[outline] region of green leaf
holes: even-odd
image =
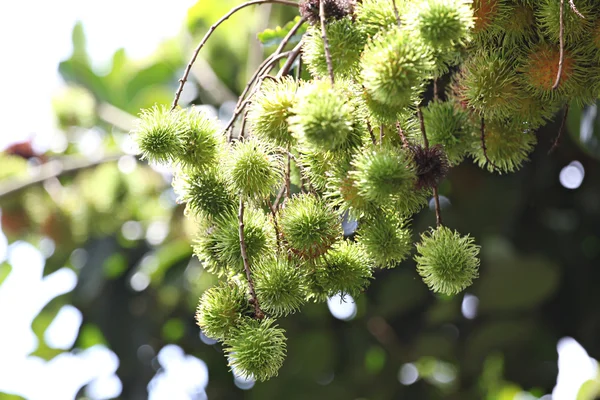
[[[280,44],[285,37],[296,24],[300,20],[300,16],[297,16],[294,20],[290,21],[282,27],[278,26],[274,29],[265,29],[264,31],[257,34],[258,40],[265,46],[275,46]],[[289,44],[294,44],[298,43],[306,31],[306,25],[302,25],[297,31],[290,39]]]

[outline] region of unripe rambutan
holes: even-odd
[[[198,230],[193,242],[192,247],[195,255],[202,264],[203,269],[210,273],[214,274],[220,277],[230,273],[230,267],[223,260],[219,251],[216,246],[218,240],[214,233],[217,229],[213,223],[206,219],[200,219],[198,226]]]
[[[411,232],[406,221],[400,218],[396,213],[391,210],[383,210],[361,221],[359,225],[357,242],[364,247],[368,255],[376,267],[385,268],[392,268],[405,259],[409,255],[412,248]]]
[[[168,163],[174,161],[178,155],[183,151],[180,136],[183,128],[179,113],[172,113],[164,106],[155,106],[150,109],[142,110],[141,114],[136,126],[131,132],[142,154],[142,158],[152,162],[163,163]]]
[[[475,129],[470,119],[469,114],[455,103],[451,101],[443,102],[435,101],[428,104],[428,106],[422,109],[425,126],[430,145],[441,145],[443,148],[450,164],[455,165],[460,163],[463,159],[470,147],[470,138]]]
[[[282,235],[286,245],[293,254],[304,259],[312,259],[325,253],[342,235],[340,217],[326,203],[310,194],[296,195],[287,202],[281,213],[279,223]]]
[[[429,50],[420,42],[408,33],[397,28],[395,28],[381,34],[369,41],[366,47],[361,60],[361,76],[364,87],[373,100],[390,107],[404,107],[412,104],[415,94],[422,90],[422,86],[425,80],[431,77],[434,66]]]
[[[292,113],[292,107],[295,101],[298,84],[292,77],[285,77],[278,81],[274,81],[270,79],[264,81],[261,86],[260,90],[255,96],[253,101],[249,107],[248,120],[249,125],[253,134],[261,139],[271,141],[277,145],[284,146],[294,142],[294,138],[289,131],[288,118]]]
[[[181,151],[177,155],[177,159],[186,169],[201,169],[207,166],[214,165],[218,155],[224,144],[223,137],[220,133],[218,123],[215,119],[210,118],[206,113],[193,109],[187,110],[182,110],[172,111],[179,114],[178,118],[181,120],[182,128],[179,135],[181,142]]]
[[[352,99],[342,87],[332,87],[328,81],[317,81],[310,85],[304,85],[299,93],[298,100],[293,110],[294,116],[289,119],[292,132],[313,148],[323,151],[332,151],[345,150],[358,147],[362,144],[362,131],[359,118],[361,118],[356,102],[357,98]]]
[[[173,181],[173,186],[177,188],[176,191],[180,196],[180,200],[188,204],[189,209],[195,213],[199,213],[206,218],[218,218],[226,215],[235,210],[237,203],[220,169],[214,165],[212,166],[186,174],[182,173],[177,174]]]
[[[322,0],[323,3],[326,21],[337,20],[341,19],[346,16],[352,15],[353,11],[354,5],[352,0]],[[301,0],[299,3],[299,7],[300,15],[308,20],[311,25],[320,25],[320,16],[319,12],[320,8],[320,0]]]
[[[414,190],[417,179],[415,167],[410,153],[405,150],[389,147],[379,147],[374,149],[367,149],[356,155],[352,162],[353,169],[350,173],[359,195],[367,200],[383,206],[388,205],[396,199],[401,197],[405,194]]]
[[[559,84],[557,88],[553,89],[559,69],[560,51],[558,47],[545,43],[540,43],[523,56],[521,60],[521,64],[522,80],[527,90],[536,96],[540,97],[544,102],[550,102],[580,95],[585,92],[586,60],[573,49],[568,47],[564,49],[563,65]]]
[[[356,10],[356,23],[361,31],[367,37],[373,37],[383,30],[387,30],[398,24],[393,6],[392,0],[364,0],[357,3]],[[395,3],[398,10],[398,14],[402,18],[408,8],[406,0],[396,0]]]
[[[474,20],[473,34],[474,32],[476,38],[484,40],[497,33],[503,22],[510,16],[508,4],[507,4],[506,0],[474,0],[472,4]]]
[[[479,166],[486,169],[491,172],[498,171],[499,173],[508,172],[512,172],[519,169],[524,161],[528,160],[528,155],[532,152],[537,141],[534,133],[529,130],[527,126],[520,122],[516,121],[486,121],[485,126],[485,140],[487,159],[478,135],[474,136],[472,143],[471,155]],[[488,159],[494,164],[492,165],[486,160]]]
[[[525,4],[512,4],[507,6],[509,7],[509,17],[500,22],[500,30],[499,34],[502,34],[502,44],[508,49],[509,47],[513,51],[518,51],[522,45],[531,42],[531,41],[536,33],[536,26],[533,6]]]
[[[322,257],[318,259],[316,267],[310,278],[309,282],[312,284],[309,288],[310,292],[308,296],[316,301],[325,301],[327,298],[339,293],[343,295],[348,294],[355,298],[367,287],[372,276],[372,272],[368,257],[363,247],[356,243],[346,240],[339,242],[327,253]]]
[[[319,191],[325,190],[327,183],[327,176],[335,166],[335,162],[338,161],[333,153],[325,151],[320,151],[309,147],[301,150],[299,157],[301,162],[304,167],[305,172],[312,186]]]
[[[205,335],[216,340],[222,340],[230,335],[230,334],[240,323],[244,317],[251,315],[252,309],[248,298],[244,288],[240,285],[234,282],[220,282],[215,286],[208,289],[201,297],[197,309],[196,317],[197,323],[200,327]]]
[[[470,236],[461,236],[457,231],[453,232],[445,226],[441,226],[421,234],[421,242],[416,244],[418,255],[414,256],[417,263],[417,272],[422,276],[423,280],[433,292],[449,295],[457,294],[472,284],[473,280],[478,277],[478,269],[480,262],[478,258],[479,248]]]
[[[236,374],[247,379],[255,379],[259,381],[264,381],[276,376],[284,361],[286,354],[286,342],[285,331],[274,324],[274,320],[268,318],[260,320],[245,318],[224,342],[228,360],[228,365],[234,370]]]
[[[464,101],[479,114],[489,118],[502,118],[511,116],[517,107],[520,93],[518,84],[519,77],[514,68],[515,60],[495,52],[483,51],[477,51],[464,64],[462,72],[457,78],[461,82],[457,85],[460,89],[458,101]]]
[[[282,175],[282,167],[281,158],[265,143],[252,138],[236,142],[226,164],[227,178],[235,192],[254,198],[266,198],[281,181]]]
[[[357,28],[350,18],[347,17],[340,20],[329,22],[326,27],[326,31],[334,74],[336,78],[352,77],[357,73],[360,56],[365,44],[365,37]],[[312,76],[322,78],[328,77],[328,69],[320,26],[310,26],[307,31],[304,37],[302,58]]]
[[[585,35],[589,33],[593,26],[594,13],[598,6],[597,1],[583,0],[575,0],[574,3],[577,9],[584,17],[583,19],[573,11],[568,2],[564,2],[563,17],[563,37],[567,45],[577,45],[579,40]],[[553,43],[558,43],[561,29],[560,22],[560,12],[561,2],[553,0],[539,0],[535,7],[539,30],[549,38]]]
[[[417,32],[419,36],[425,44],[435,49],[439,49],[445,51],[451,50],[458,45],[463,45],[469,41],[469,31],[473,28],[474,22],[472,9],[470,8],[471,1],[461,0],[424,0],[414,8],[407,19],[408,29]]]
[[[267,313],[276,317],[283,316],[296,312],[304,302],[306,297],[306,293],[305,278],[300,268],[286,259],[271,257],[258,263],[254,268],[253,274],[256,292],[261,309]]]

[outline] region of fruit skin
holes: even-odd
[[[325,253],[342,235],[341,222],[338,214],[323,201],[310,194],[296,195],[288,201],[282,211],[279,223],[282,235],[287,247],[296,256],[305,259],[315,258]]]
[[[285,331],[274,324],[274,320],[269,318],[258,320],[246,317],[224,342],[224,349],[228,359],[228,364],[236,374],[248,379],[253,378],[259,381],[264,381],[276,376],[284,361],[286,354],[286,342]]]
[[[373,100],[389,107],[406,107],[413,104],[415,94],[421,91],[425,80],[432,76],[434,65],[430,52],[427,47],[408,33],[398,28],[392,28],[371,39],[366,46],[361,61],[361,77],[363,86]]]
[[[282,146],[293,145],[296,141],[289,131],[288,117],[293,115],[292,108],[295,102],[298,85],[294,79],[290,77],[285,77],[277,81],[269,79],[264,81],[261,86],[260,91],[255,95],[254,100],[249,106],[248,121],[252,134],[260,139],[270,141],[277,145]]]
[[[574,3],[578,10],[584,17],[583,19],[575,13],[567,2],[565,2],[563,12],[563,23],[564,29],[563,34],[566,45],[576,45],[579,40],[584,36],[589,33],[592,28],[596,10],[598,7],[597,2],[586,0],[577,0]],[[546,0],[539,0],[535,6],[535,13],[538,25],[540,31],[554,43],[558,43],[560,34],[560,1]]]
[[[412,247],[411,233],[408,222],[400,217],[391,210],[380,210],[382,211],[370,217],[364,219],[360,222],[357,235],[357,242],[363,247],[375,266],[381,268],[393,268],[399,263],[407,258],[411,251]]]
[[[418,255],[414,256],[417,263],[417,272],[422,276],[423,280],[433,292],[449,295],[456,295],[472,284],[473,280],[478,277],[478,270],[480,262],[478,256],[480,247],[474,243],[474,239],[469,236],[461,236],[457,231],[453,231],[443,225],[421,234],[421,242],[416,245]]]
[[[272,257],[260,262],[254,267],[253,274],[256,294],[258,298],[261,309],[270,315],[277,317],[284,316],[298,311],[305,301],[306,293],[305,277],[298,265],[284,257]]]
[[[251,138],[236,142],[226,161],[226,175],[234,192],[250,198],[258,199],[262,199],[268,196],[282,180],[282,162],[281,158],[274,150],[271,146],[264,142]]]
[[[187,110],[177,110],[171,112],[175,118],[179,119],[181,124],[181,130],[178,137],[181,141],[181,149],[177,156],[177,160],[185,169],[200,170],[206,167],[214,164],[218,157],[224,146],[223,135],[221,134],[217,120],[209,117],[205,112],[193,109]]]
[[[518,121],[489,121],[485,123],[485,140],[487,157],[493,164],[489,163],[484,154],[479,134],[473,137],[472,146],[470,153],[474,160],[481,168],[485,168],[490,172],[496,172],[500,173],[513,172],[519,169],[528,158],[528,156],[533,150],[537,141],[535,134],[524,124]]]
[[[183,125],[178,113],[173,113],[165,106],[154,106],[153,108],[142,111],[140,117],[131,133],[140,150],[142,159],[146,159],[151,162],[160,163],[166,163],[175,162],[184,149],[180,137],[183,130]]]
[[[234,329],[242,322],[242,318],[246,315],[250,315],[252,311],[245,289],[240,285],[234,282],[220,282],[215,286],[208,289],[201,297],[197,309],[196,320],[205,335],[216,340],[222,340],[229,336]]]
[[[382,31],[397,25],[397,21],[393,7],[392,1],[386,0],[363,0],[356,5],[356,23],[362,33],[367,37],[373,37]],[[396,4],[401,20],[407,8],[408,1],[404,0],[397,0]]]
[[[204,218],[209,218],[213,219],[222,217],[234,211],[237,203],[225,178],[221,170],[217,166],[212,166],[201,170],[191,172],[187,174],[181,171],[176,174],[173,180],[173,186],[175,191],[180,197],[180,201],[187,203],[188,209]]]

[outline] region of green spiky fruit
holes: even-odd
[[[298,266],[287,260],[273,257],[258,263],[255,267],[253,274],[256,294],[258,298],[261,309],[267,313],[276,317],[283,316],[296,312],[304,303],[306,295],[306,290],[304,276]]]
[[[393,268],[399,263],[407,258],[410,253],[412,246],[411,233],[407,222],[398,217],[398,215],[392,212],[384,211],[362,221],[361,221],[358,231],[358,243],[362,245],[373,262],[376,267],[385,268]]]
[[[370,40],[366,47],[361,60],[361,77],[366,90],[373,100],[390,107],[405,107],[413,103],[415,94],[420,91],[424,81],[431,77],[434,65],[430,53],[422,43],[414,38],[408,33],[397,28],[395,28],[381,34]]]
[[[356,124],[357,112],[356,105],[343,89],[338,88],[339,84],[334,88],[328,81],[317,81],[310,85],[305,85],[299,96],[298,101],[293,110],[295,114],[290,120],[292,131],[306,143],[316,149],[324,151],[338,151],[358,147],[362,141],[361,133]]]
[[[416,31],[425,44],[433,48],[439,49],[450,50],[458,45],[463,46],[469,39],[469,31],[474,27],[473,13],[470,6],[471,1],[459,0],[425,0],[415,8],[408,19],[408,28]]]
[[[195,255],[202,264],[203,269],[218,276],[226,276],[230,271],[229,266],[221,259],[220,254],[216,247],[218,243],[216,236],[213,234],[217,228],[207,219],[200,219],[197,233],[192,244],[192,247]]]
[[[213,244],[211,251],[215,254],[220,262],[226,265],[235,272],[244,272],[244,266],[240,247],[239,222],[237,212],[234,212],[216,221],[210,240]],[[244,214],[244,236],[246,247],[246,251],[250,265],[261,259],[270,253],[273,247],[275,235],[273,228],[265,214],[258,210],[251,207],[246,207]]]
[[[136,126],[131,132],[142,154],[142,158],[152,162],[161,163],[168,163],[174,161],[182,151],[182,144],[180,137],[183,128],[179,113],[174,113],[164,106],[155,106],[150,109],[142,110],[141,114]]]
[[[450,163],[453,165],[459,164],[463,159],[470,147],[470,138],[475,129],[467,112],[452,101],[444,102],[436,101],[429,103],[427,107],[422,109],[426,131],[430,145],[434,145],[438,144],[442,146]]]
[[[357,154],[352,163],[354,169],[350,173],[353,179],[359,195],[367,200],[382,205],[390,204],[394,200],[409,192],[413,191],[416,183],[416,172],[409,153],[406,151],[390,147],[379,147],[375,149],[369,149]]]
[[[205,291],[200,300],[197,309],[196,317],[197,323],[200,327],[205,335],[216,340],[222,340],[229,336],[232,331],[239,325],[243,317],[251,315],[252,309],[246,293],[242,286],[234,282],[220,282],[215,286]]]
[[[363,247],[356,243],[345,240],[336,244],[331,250],[318,260],[317,266],[312,275],[312,284],[309,289],[311,292],[308,297],[318,301],[325,301],[327,298],[339,293],[343,295],[348,294],[356,298],[368,285],[369,281],[372,277],[372,271],[369,259]]]
[[[189,169],[201,169],[207,166],[213,165],[217,159],[219,151],[221,151],[223,144],[222,136],[219,131],[218,121],[208,116],[203,112],[192,109],[190,110],[178,110],[179,118],[182,124],[182,129],[179,135],[181,142],[181,150],[176,159],[185,167]]]
[[[575,44],[585,35],[589,33],[593,26],[594,14],[598,6],[595,1],[585,0],[575,0],[574,3],[577,9],[584,17],[583,19],[572,10],[568,1],[564,2],[563,21],[563,32],[565,43],[569,45]],[[540,30],[555,43],[559,43],[560,32],[561,28],[560,21],[560,12],[561,2],[552,0],[541,0],[535,5],[536,15]]]
[[[506,0],[474,0],[472,4],[474,20],[473,32],[476,38],[485,40],[498,33],[502,25],[510,16],[510,9]]]
[[[329,207],[326,203],[314,196],[309,194],[302,194],[294,197],[286,203],[285,207],[282,211],[279,223],[284,240],[292,253],[299,257],[308,259],[317,257],[325,253],[337,240],[341,235],[341,221],[335,211]]]
[[[357,28],[351,18],[347,17],[336,21],[329,22],[326,27],[326,31],[329,47],[334,75],[337,78],[349,77],[354,75],[358,70],[358,64],[362,50],[365,44],[365,37]],[[318,25],[309,27],[303,43],[303,49],[302,58],[311,74],[316,77],[324,78],[329,76],[323,41],[321,34],[321,27]]]
[[[519,77],[514,68],[515,60],[493,52],[479,51],[474,54],[465,62],[459,84],[461,89],[460,100],[465,102],[480,114],[490,118],[500,118],[509,117],[518,108],[519,100]]]
[[[305,168],[305,172],[312,186],[319,191],[324,191],[327,184],[327,176],[335,165],[336,159],[333,153],[320,151],[311,148],[302,149],[300,155],[300,159]]]
[[[282,165],[280,157],[266,143],[253,139],[247,139],[236,143],[227,161],[226,167],[229,180],[234,191],[248,197],[259,198],[266,198],[280,182],[282,175]]]
[[[259,381],[264,381],[276,376],[284,361],[286,354],[286,342],[285,331],[274,324],[274,320],[270,319],[257,320],[249,318],[245,318],[234,332],[225,341],[225,350],[229,362],[228,365],[234,370],[236,374],[248,379],[254,378]]]
[[[181,173],[177,175],[173,181],[173,185],[180,196],[180,200],[188,204],[189,209],[205,218],[220,218],[234,211],[236,207],[237,203],[224,176],[219,168],[215,166],[211,166],[198,171],[194,171],[188,174]]]
[[[471,154],[479,166],[486,169],[491,172],[496,171],[500,173],[512,172],[519,169],[532,151],[537,141],[534,133],[529,130],[527,126],[517,122],[506,122],[490,121],[485,124],[485,139],[486,151],[488,158],[493,165],[488,162],[485,156],[482,144],[478,136],[473,140],[472,145]]]
[[[392,1],[386,0],[364,0],[357,3],[356,10],[356,23],[363,34],[367,37],[374,37],[381,31],[397,25],[397,21]],[[396,5],[400,17],[405,14],[407,1],[403,0],[397,0]]]
[[[288,118],[292,113],[292,107],[295,101],[298,85],[294,79],[290,77],[286,77],[276,81],[269,79],[264,81],[249,108],[248,121],[252,133],[260,139],[272,141],[275,145],[286,146],[294,142],[294,138],[289,131],[288,126]]]
[[[510,16],[500,23],[501,30],[504,34],[503,39],[503,44],[512,49],[517,50],[523,44],[529,43],[533,38],[536,32],[534,9],[532,5],[524,4],[511,4],[507,7],[510,7]]]
[[[427,285],[433,292],[449,295],[457,294],[472,284],[473,280],[478,277],[478,269],[480,262],[478,256],[480,247],[474,243],[474,239],[469,236],[462,236],[457,232],[443,226],[421,234],[421,242],[416,244],[418,255],[414,256],[417,263],[417,270]]]

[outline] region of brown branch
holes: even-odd
[[[372,127],[368,119],[367,119],[366,123],[370,136],[371,140],[374,146],[375,144],[376,146],[376,141]]]
[[[560,142],[560,140],[564,131],[569,110],[569,106],[568,102],[565,106],[563,117],[561,123],[558,134],[557,135],[553,142],[553,144],[548,152],[549,156],[558,146]]]
[[[438,190],[437,186],[433,186],[433,195],[435,204],[436,222],[436,226],[439,227],[442,225],[441,210]],[[425,149],[429,149],[429,142],[426,134],[424,120],[422,112],[420,108],[418,108],[417,112],[419,120]]]
[[[403,144],[404,149],[405,148],[409,148],[409,143],[406,137],[399,121],[395,124],[397,125],[398,133]]]
[[[247,108],[242,119],[242,123],[238,137],[240,139],[244,138],[245,127],[246,125],[248,112],[250,111]]]
[[[270,211],[272,216],[273,221],[273,225],[275,233],[277,246],[278,250],[281,250],[280,235],[279,226],[278,226],[276,210],[267,200],[266,204]]]
[[[435,78],[433,81],[433,98],[434,100],[438,100],[439,99],[438,90],[438,78]]]
[[[238,219],[239,223],[239,232],[240,248],[245,272],[249,287],[249,291],[251,296],[251,303],[253,304],[255,311],[255,319],[264,319],[264,314],[260,308],[257,296],[256,295],[254,287],[254,283],[251,275],[249,262],[246,249],[246,245],[244,235],[244,204],[243,197],[240,196]]]
[[[298,3],[286,0],[253,0],[242,4],[232,9],[215,23],[211,26],[195,50],[192,57],[187,65],[183,75],[179,82],[179,86],[176,92],[171,108],[172,111],[176,108],[185,84],[187,80],[191,69],[200,51],[208,40],[217,27],[238,11],[246,7],[257,4],[280,4],[298,7]]]
[[[324,1],[322,0],[319,3],[319,13],[321,29],[322,40],[323,40],[325,56],[328,70],[332,86],[334,85],[334,76],[332,59],[328,40],[326,32],[326,18],[324,5]]]
[[[282,151],[288,155],[288,159],[290,158],[294,161],[300,172],[301,185],[302,183],[303,187],[307,182],[308,190],[314,193],[314,189],[312,185],[308,179],[305,179],[306,175],[306,170],[305,168],[297,157],[292,153],[288,150],[282,149]]]
[[[395,16],[398,26],[399,27],[401,27],[401,22],[399,14],[397,7],[396,2],[395,0],[392,0],[392,3]]]
[[[282,198],[285,191],[285,185],[283,185],[278,193],[275,200],[273,204],[273,208],[276,209],[278,209],[281,198]]]
[[[285,63],[280,70],[277,75],[277,78],[280,78],[288,73],[291,69],[293,64],[298,57],[302,49],[302,41],[300,41],[295,48],[290,51],[289,54],[288,58]]]
[[[291,159],[290,146],[288,143],[287,154],[287,164],[285,174],[286,198],[287,196],[288,200],[291,196],[291,177],[290,179],[291,171]]]
[[[15,195],[29,188],[39,185],[49,179],[68,176],[72,175],[83,170],[93,168],[102,164],[118,161],[125,154],[113,154],[97,160],[91,161],[86,159],[66,157],[62,159],[52,160],[39,166],[36,173],[34,175],[24,179],[8,179],[2,182],[0,186],[0,198]]]
[[[379,142],[380,148],[383,144],[384,132],[384,125],[382,124],[380,124],[380,129]]]
[[[585,19],[585,17],[581,14],[577,8],[574,3],[574,0],[569,0],[570,8],[571,6],[572,11],[576,13],[580,18]]]
[[[485,158],[487,163],[488,163],[492,166],[494,170],[500,171],[500,170],[489,158],[487,153],[487,149],[485,141],[485,122],[484,117],[481,118],[480,135],[480,139],[483,152]]]
[[[559,31],[559,62],[557,74],[554,84],[552,88],[554,90],[558,88],[560,81],[562,73],[564,61],[564,0],[561,0],[560,4]]]

